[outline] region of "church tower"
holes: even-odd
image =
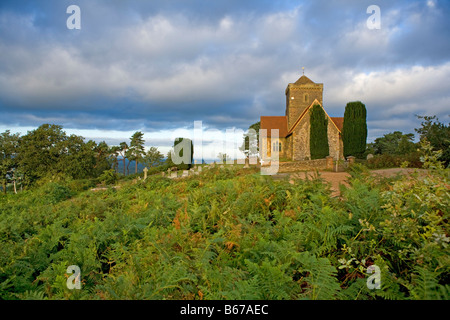
[[[288,125],[288,130],[290,130],[296,121],[302,114],[310,105],[316,98],[323,106],[323,83],[315,83],[305,76],[303,75],[294,83],[289,83],[285,91],[286,97],[286,113]]]

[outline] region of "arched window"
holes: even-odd
[[[276,140],[273,144],[273,151],[274,151],[277,152],[275,151],[281,152],[282,150],[282,146],[281,142],[277,141]]]
[[[304,94],[304,102],[309,102],[309,94],[305,93],[307,94]]]

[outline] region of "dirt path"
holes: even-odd
[[[346,186],[349,185],[347,180],[350,176],[350,174],[346,172],[335,172],[324,171],[320,172],[319,171],[321,178],[330,183],[331,183],[332,196],[340,196],[339,185],[342,184]],[[400,168],[391,168],[387,169],[372,170],[371,173],[383,177],[391,177],[400,174],[408,175],[412,173],[416,170],[423,171],[427,171],[422,169]],[[290,178],[289,178],[292,184],[297,179],[304,179],[308,176],[308,179],[314,178],[315,173],[311,172],[299,172],[289,174]]]

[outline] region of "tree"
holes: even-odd
[[[84,179],[96,176],[95,171],[98,156],[96,153],[97,144],[90,139],[86,144],[82,136],[70,135],[63,143],[65,150],[65,154],[58,160],[57,167],[58,167],[57,171],[62,172],[76,179]]]
[[[450,163],[450,125],[442,123],[439,120],[436,116],[423,116],[415,115],[420,119],[424,120],[421,124],[421,128],[415,129],[415,130],[420,136],[420,141],[425,140],[429,141],[432,148],[435,151],[441,150],[442,152],[441,156],[439,157],[439,161],[443,161],[446,168]]]
[[[314,105],[310,111],[310,149],[311,159],[321,159],[327,157],[329,154],[329,149],[327,129],[328,129],[328,119],[323,109],[320,105]]]
[[[173,155],[171,155],[171,160],[175,163],[174,159],[182,160],[180,164],[175,164],[179,170],[186,170],[190,169],[193,165],[193,159],[194,149],[192,140],[185,138],[177,138],[174,140],[173,151]],[[179,160],[175,162],[180,162]]]
[[[109,146],[103,141],[98,144],[90,139],[86,144],[83,137],[75,135],[67,136],[60,125],[44,124],[34,130],[30,131],[19,139],[17,150],[17,167],[23,174],[25,179],[30,183],[42,178],[47,175],[62,175],[76,179],[81,179],[97,177],[105,170],[109,169],[110,165],[108,160],[109,154]]]
[[[94,150],[96,154],[96,162],[94,166],[94,168],[99,169],[103,174],[103,171],[109,169],[109,166],[108,159],[110,155],[110,149],[108,145],[107,145],[105,141],[102,141],[95,146]]]
[[[135,161],[136,164],[135,169],[135,173],[139,172],[138,171],[138,163],[143,161],[142,160],[145,155],[145,151],[144,146],[145,141],[143,138],[143,133],[139,131],[137,131],[132,135],[130,143],[130,147],[129,147],[127,156],[130,162],[131,161]]]
[[[112,146],[111,148],[110,146],[109,152],[108,152],[111,158],[112,165],[112,169],[116,172],[118,171],[118,157],[120,154],[120,147],[118,146]]]
[[[414,141],[414,134],[410,133],[408,134],[404,134],[399,131],[394,131],[393,133],[389,133],[380,138],[376,138],[372,146],[375,154],[405,155],[415,151],[416,149]]]
[[[8,130],[1,134],[0,135],[0,177],[2,184],[3,191],[6,195],[6,188],[8,180],[14,173],[13,171],[16,169],[16,155],[18,144],[19,138],[19,134],[11,134],[9,130]]]
[[[260,122],[259,122],[252,124],[249,128],[248,132],[243,134],[243,143],[239,149],[239,150],[243,152],[248,159],[251,156],[255,156],[258,154],[259,150],[259,140]]]
[[[344,157],[353,156],[360,158],[362,157],[365,151],[366,147],[367,135],[366,108],[364,104],[359,101],[347,103],[344,114],[343,132],[342,133],[343,137]]]
[[[164,157],[156,147],[151,147],[146,153],[146,154],[143,160],[143,163],[149,167],[152,167],[161,165],[163,161],[162,161]]]
[[[68,138],[60,125],[44,124],[34,130],[30,131],[19,139],[17,159],[18,165],[28,181],[33,182],[47,174],[54,174],[64,170],[63,166],[58,165],[59,162],[64,155],[67,154],[67,145],[65,142]]]
[[[169,168],[174,167],[175,165],[172,160],[173,149],[172,149],[168,151],[165,162],[164,161],[165,165]]]
[[[219,162],[222,162],[224,164],[228,161],[232,160],[231,159],[231,157],[225,153],[218,153],[217,157],[219,158]]]
[[[119,148],[119,153],[122,158],[123,166],[123,175],[126,176],[126,162],[127,154],[129,147],[127,143],[125,142],[121,142]]]

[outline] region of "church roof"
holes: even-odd
[[[291,135],[295,128],[300,122],[309,110],[313,105],[317,104],[323,107],[321,103],[316,99],[315,99],[308,108],[305,109],[302,114],[298,117],[296,121],[292,126],[286,135]],[[327,112],[323,109],[327,117],[331,119],[336,127],[340,132],[342,132],[343,124],[343,117],[330,117]]]
[[[331,119],[339,130],[342,132],[343,128],[343,124],[344,118],[342,117],[330,117]]]
[[[315,84],[314,82],[307,77],[303,75],[295,82],[295,85],[311,84]]]
[[[286,137],[288,133],[287,124],[287,116],[261,116],[261,123],[260,128],[263,129],[267,129],[267,137],[271,137],[271,129],[279,129],[279,137]]]

